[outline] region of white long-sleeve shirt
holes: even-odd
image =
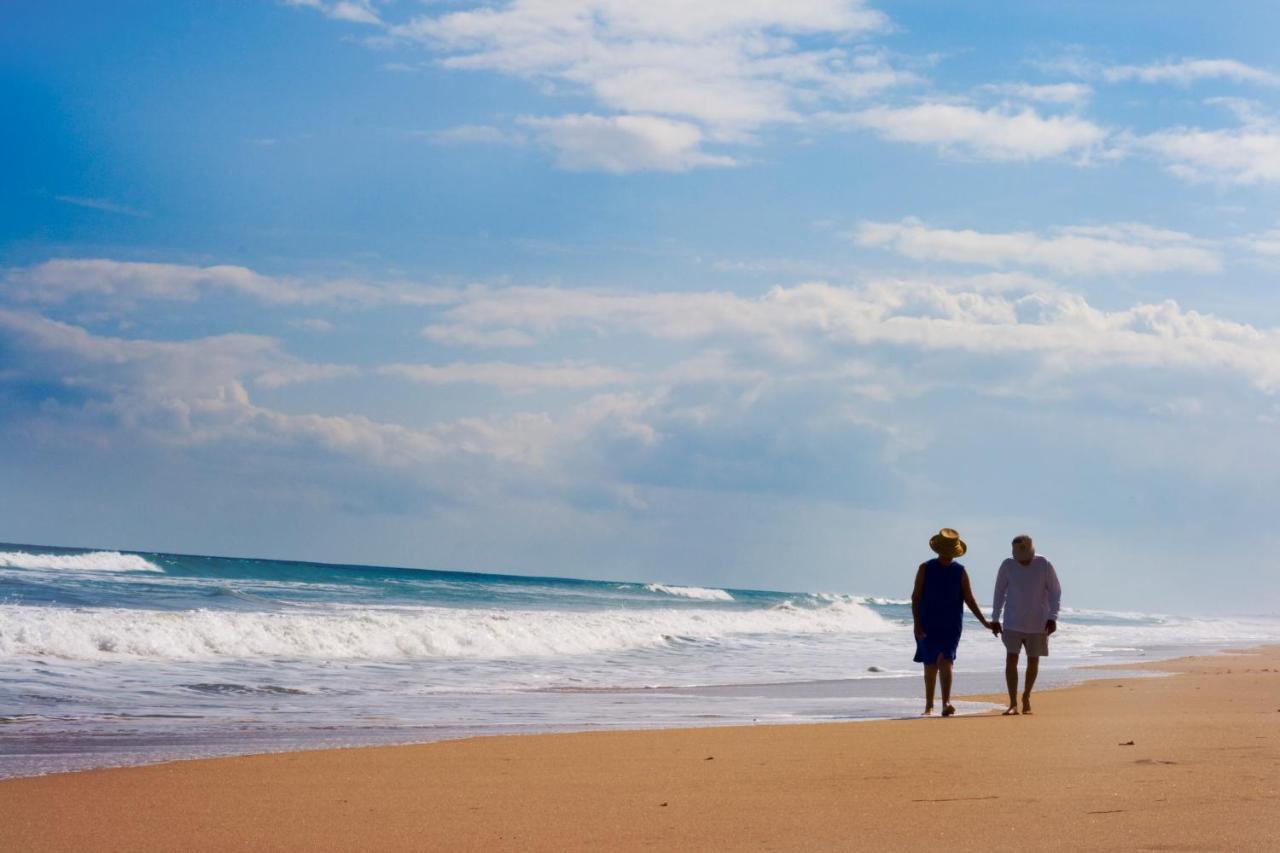
[[[1001,621],[1005,629],[1027,633],[1044,633],[1047,620],[1056,620],[1059,612],[1061,596],[1061,586],[1052,563],[1045,557],[1036,555],[1026,567],[1011,558],[1005,559],[998,570],[993,597],[992,621]],[[1002,611],[1006,617],[1001,620]]]

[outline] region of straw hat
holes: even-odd
[[[967,545],[960,539],[957,531],[950,528],[943,528],[928,541],[931,549],[940,556],[953,557],[963,556],[967,551]]]
[[[1028,561],[1035,557],[1035,551],[1034,542],[1030,536],[1026,534],[1020,534],[1012,539],[1012,553],[1014,558],[1019,561]]]

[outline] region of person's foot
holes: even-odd
[[[1031,705],[1029,699],[1029,695],[1024,694],[1022,700],[1022,708],[1021,712],[1023,715],[1032,713]]]
[[[933,705],[927,705],[924,710],[921,714],[921,716],[931,716],[933,713]]]
[[[1004,716],[1018,715],[1019,713],[1016,704],[1012,704],[1001,714]]]
[[[942,712],[942,717],[947,717],[955,715],[956,711],[955,707],[950,704],[944,704]]]

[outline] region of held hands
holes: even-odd
[[[1051,635],[1056,632],[1057,628],[1056,621],[1051,619],[1046,622],[1045,631],[1046,635]]]
[[[991,630],[994,636],[999,637],[1002,631],[1002,624],[998,621],[990,621],[986,627]]]

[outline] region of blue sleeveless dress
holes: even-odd
[[[935,663],[939,654],[952,661],[956,660],[956,653],[962,631],[964,602],[962,589],[963,565],[954,561],[947,565],[941,565],[937,559],[932,559],[925,564],[922,599],[919,605],[920,622],[926,636],[918,641],[914,661],[929,664]]]

